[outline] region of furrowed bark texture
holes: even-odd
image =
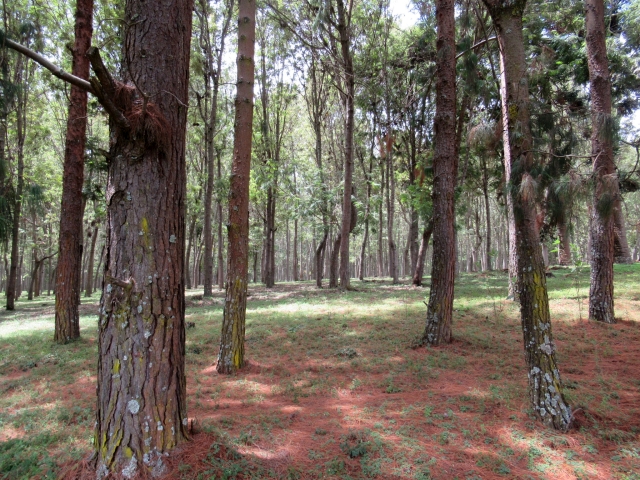
[[[252,143],[253,109],[253,93],[255,70],[254,62],[256,5],[254,0],[239,0],[237,73],[237,87],[234,142],[234,152],[229,199],[228,254],[227,286],[217,371],[224,374],[232,373],[244,365],[244,342],[248,273],[249,195],[250,167]]]
[[[536,221],[537,217],[530,171],[534,165],[531,149],[532,139],[529,125],[530,119],[528,106],[529,96],[522,30],[522,16],[526,2],[522,0],[508,3],[501,0],[483,0],[490,13],[496,28],[501,54],[501,90],[505,163],[510,167],[511,179],[508,187],[512,193],[517,255],[518,290],[527,367],[530,399],[535,414],[546,426],[564,431],[569,428],[571,421],[571,411],[563,396],[561,381],[555,358],[555,345],[553,341],[546,283],[545,269],[539,242],[539,234]]]
[[[54,342],[65,343],[80,336],[79,327],[79,311],[81,263],[83,246],[83,234],[82,230],[83,210],[84,153],[86,140],[87,110],[87,92],[72,84],[70,91],[70,97],[65,144],[65,156],[63,166],[63,189],[62,193],[59,238],[59,258],[56,272],[55,325]],[[92,34],[93,0],[77,0],[75,20],[75,41],[72,53],[72,75],[88,80],[90,63],[86,53],[91,44]]]
[[[97,477],[102,478],[111,472],[133,479],[143,469],[157,476],[165,470],[162,459],[171,449],[187,438],[183,267],[184,262],[186,177],[185,140],[188,93],[192,1],[175,0],[161,3],[128,0],[125,9],[125,18],[138,20],[129,24],[125,34],[124,56],[128,67],[127,75],[138,86],[117,84],[114,90],[114,104],[129,118],[130,129],[111,118],[110,162],[106,195],[107,207],[107,241],[104,278],[99,321],[98,393],[95,444],[97,452]]]
[[[456,131],[456,117],[455,24],[453,0],[437,0],[436,5],[437,34],[436,85],[436,113],[434,121],[435,139],[433,201],[433,256],[430,295],[428,305],[426,326],[421,343],[434,346],[451,342],[456,256],[455,248],[454,209],[454,194],[457,172]]]
[[[590,233],[591,253],[591,275],[589,299],[589,319],[608,323],[615,323],[614,310],[614,294],[613,275],[615,228],[614,210],[619,194],[614,161],[611,130],[611,88],[607,56],[604,17],[604,0],[585,0],[587,57],[589,70],[591,103],[593,176],[595,181]]]

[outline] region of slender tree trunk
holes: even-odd
[[[245,366],[244,345],[248,272],[249,200],[249,189],[252,142],[254,63],[256,5],[254,0],[239,0],[237,75],[238,83],[237,87],[233,159],[229,201],[228,254],[227,285],[217,371],[223,374],[228,374]]]
[[[23,69],[23,57],[19,55],[16,69],[18,73],[16,84],[20,84],[17,95],[17,106],[16,110],[17,121],[16,125],[17,131],[17,176],[15,190],[15,197],[12,214],[13,220],[11,234],[11,243],[10,266],[8,278],[6,310],[15,310],[15,301],[20,297],[22,290],[19,263],[21,264],[21,259],[19,255],[19,247],[22,198],[24,186],[24,146],[26,134],[26,119],[27,97],[28,94],[27,83]]]
[[[491,232],[492,230],[491,221],[490,202],[488,190],[488,173],[487,168],[486,159],[483,155],[482,159],[483,177],[482,182],[483,194],[485,206],[486,228],[485,266],[486,270],[491,271],[493,270],[491,255],[492,249],[492,239]]]
[[[322,288],[322,286],[324,259],[329,232],[328,228],[325,228],[323,237],[320,243],[315,251],[316,279],[316,284],[317,288]],[[329,287],[334,288],[338,285],[334,285],[333,287]],[[331,273],[333,279],[333,270]]]
[[[640,221],[636,223],[636,244],[634,250],[634,257],[636,261],[640,261]]]
[[[529,97],[522,27],[522,16],[527,0],[517,0],[508,4],[500,0],[483,0],[489,11],[495,25],[501,52],[501,92],[505,164],[512,175],[508,186],[513,201],[517,255],[518,290],[529,384],[529,397],[535,414],[546,426],[565,431],[569,428],[571,421],[571,411],[563,395],[563,389],[555,356],[547,291],[545,271],[540,249],[533,181],[530,172],[534,167],[528,103]]]
[[[329,288],[338,288],[338,260],[340,253],[341,237],[341,233],[339,233],[335,239],[332,251],[331,250],[330,267],[330,277]]]
[[[558,251],[558,256],[559,264],[565,266],[572,264],[572,258],[570,240],[566,223],[565,219],[561,218],[557,223],[558,235],[559,240]]]
[[[128,77],[135,80],[135,85],[115,85],[102,69],[94,48],[89,54],[105,95],[118,110],[110,116],[111,140],[107,192],[107,223],[104,286],[99,318],[98,395],[95,438],[97,478],[101,479],[111,472],[130,479],[141,473],[159,476],[165,471],[164,456],[187,437],[184,314],[185,310],[184,275],[186,172],[185,147],[188,95],[190,48],[193,2],[188,0],[162,3],[126,0],[124,19],[138,19],[126,25],[124,42]]]
[[[55,297],[56,295],[54,342],[65,343],[79,337],[79,314],[80,292],[82,287],[80,282],[83,241],[83,217],[84,213],[82,192],[84,180],[84,155],[86,139],[87,111],[87,93],[74,85],[70,89],[70,98],[65,145],[65,155],[63,167],[63,190],[62,194],[59,239],[59,255],[56,271]],[[93,0],[77,0],[75,19],[75,41],[72,54],[72,75],[85,79],[89,78],[89,60],[86,54],[92,40]]]
[[[619,194],[614,161],[612,140],[611,89],[607,56],[604,17],[604,0],[585,0],[587,57],[589,70],[591,103],[593,172],[595,183],[590,233],[591,247],[591,276],[589,300],[589,319],[608,323],[615,323],[614,308],[614,289],[613,276],[615,224],[615,207]]]
[[[102,246],[101,253],[99,259],[99,261],[95,270],[94,279],[94,289],[98,289],[98,280],[104,258],[106,248],[106,244]]]
[[[92,222],[93,230],[91,237],[91,244],[88,261],[86,274],[85,291],[85,297],[90,297],[93,292],[93,276],[94,264],[95,248],[98,235],[99,227],[98,223],[95,220]]]
[[[433,219],[430,219],[425,228],[423,232],[418,254],[415,270],[413,275],[412,284],[416,286],[422,286],[422,282],[424,274],[425,261],[428,248],[429,241],[432,233],[434,224]]]
[[[298,249],[298,219],[294,219],[294,228],[293,251],[293,279],[295,282],[299,281],[299,272]]]
[[[392,147],[392,142],[391,133],[389,132],[388,144],[386,149],[387,187],[386,193],[387,215],[388,247],[388,256],[389,274],[392,278],[392,284],[398,284],[397,258],[397,251],[396,244],[393,237],[394,232],[395,202],[395,177],[393,161]]]
[[[338,28],[345,79],[344,99],[346,116],[345,127],[344,185],[342,211],[340,255],[340,289],[344,290],[350,287],[350,274],[349,249],[350,234],[354,226],[351,221],[352,215],[352,181],[354,157],[355,93],[355,76],[351,51],[350,16],[346,9],[344,0],[336,0],[338,19]]]
[[[225,283],[224,272],[224,261],[223,250],[224,246],[223,231],[223,211],[221,198],[218,194],[216,200],[218,223],[218,262],[217,279],[219,289],[225,289],[224,281]],[[217,161],[217,167],[218,179],[222,180],[221,165],[221,152],[218,152]]]
[[[192,218],[189,230],[187,247],[184,273],[186,285],[186,289],[192,289],[192,279],[190,265],[192,246],[194,240],[196,221],[195,214]]]
[[[456,116],[455,26],[454,0],[436,0],[437,37],[436,74],[436,112],[434,122],[435,139],[433,201],[434,218],[433,237],[433,262],[426,325],[422,339],[422,343],[434,346],[450,342],[451,338],[456,258],[454,221],[455,217],[454,204],[454,194],[457,173],[456,128],[455,122]]]

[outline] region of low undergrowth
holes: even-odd
[[[191,443],[171,456],[171,479],[237,478],[318,479],[440,479],[512,478],[555,479],[640,479],[640,454],[640,265],[616,266],[616,325],[602,325],[585,321],[589,271],[558,268],[548,282],[558,357],[567,397],[574,410],[576,429],[564,435],[544,428],[535,421],[529,408],[518,307],[506,299],[506,276],[501,272],[462,275],[457,283],[452,344],[434,349],[410,349],[413,340],[423,332],[426,311],[423,301],[428,291],[377,279],[352,284],[357,289],[343,294],[306,283],[277,285],[273,290],[251,285],[247,316],[247,367],[235,376],[221,377],[215,370],[224,292],[205,299],[196,290],[188,292],[187,320],[195,325],[187,330],[186,352],[189,416],[198,420],[199,429]],[[84,299],[80,341],[62,347],[53,343],[53,298],[18,302],[16,312],[0,312],[0,479],[57,478],[65,466],[83,461],[90,454],[95,398],[96,315],[98,297]]]

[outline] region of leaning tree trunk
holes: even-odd
[[[227,286],[217,371],[223,374],[229,374],[244,366],[244,343],[248,272],[249,202],[249,191],[253,119],[253,86],[255,74],[254,66],[256,4],[254,0],[239,0],[237,75],[238,80],[237,87],[234,141],[234,151],[229,198],[228,252]]]
[[[418,254],[412,282],[413,286],[422,286],[422,282],[424,274],[425,260],[429,242],[433,229],[433,219],[430,219],[428,223],[423,232]]]
[[[316,279],[316,284],[317,288],[322,288],[324,258],[329,232],[328,226],[325,226],[324,231],[323,237],[320,243],[315,251],[315,261],[316,269],[315,273]]]
[[[612,140],[611,91],[606,46],[606,37],[604,19],[604,0],[585,0],[586,20],[586,35],[587,55],[590,83],[592,131],[591,140],[592,144],[593,172],[595,183],[590,233],[591,247],[591,275],[589,299],[589,318],[606,323],[615,323],[614,308],[614,291],[613,276],[615,224],[614,212],[619,193],[614,161]]]
[[[456,76],[454,0],[436,0],[437,36],[436,77],[436,112],[434,122],[435,139],[433,201],[433,256],[430,295],[428,304],[426,325],[421,343],[434,346],[451,342],[456,256],[454,219],[455,221],[454,198],[458,162],[456,147]]]
[[[534,183],[530,172],[535,168],[531,147],[532,139],[530,128],[529,97],[522,27],[522,16],[527,0],[517,0],[507,5],[501,0],[483,0],[489,11],[496,28],[501,54],[501,93],[505,163],[509,168],[512,175],[508,186],[513,203],[517,252],[518,290],[528,375],[530,401],[535,414],[546,426],[565,431],[569,428],[571,421],[571,411],[563,395],[562,385],[555,357],[555,345],[553,341],[545,272],[539,241],[539,233],[537,228]]]
[[[186,173],[185,150],[191,29],[193,1],[177,1],[161,3],[127,0],[124,18],[138,20],[127,24],[125,39],[128,75],[136,85],[113,83],[94,49],[88,53],[99,80],[91,83],[110,107],[111,142],[109,156],[110,160],[106,193],[107,221],[104,286],[100,307],[99,328],[98,395],[95,438],[97,477],[102,478],[111,471],[130,479],[143,469],[155,476],[164,472],[163,456],[187,437],[184,310],[184,264]]]
[[[338,263],[340,251],[341,239],[341,233],[338,234],[334,242],[333,248],[331,252],[330,263],[330,275],[329,288],[338,288]]]
[[[54,340],[59,343],[64,343],[79,337],[79,314],[81,266],[83,243],[83,212],[84,155],[86,139],[87,113],[87,93],[73,84],[70,89],[70,97],[65,146],[65,155],[63,167],[63,187],[61,205],[58,264],[56,271],[55,300],[55,329]],[[85,55],[91,44],[92,34],[93,0],[77,0],[75,20],[75,41],[72,53],[72,73],[77,77],[89,79],[89,59]]]

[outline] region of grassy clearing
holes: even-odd
[[[250,363],[244,372],[224,378],[215,373],[223,294],[204,300],[198,292],[188,292],[187,321],[197,325],[186,332],[189,415],[198,419],[202,432],[174,460],[172,478],[392,479],[565,478],[639,479],[640,465],[640,283],[640,265],[616,266],[616,311],[621,321],[613,327],[586,322],[588,270],[559,269],[549,281],[550,299],[561,370],[579,428],[565,435],[546,430],[534,421],[528,406],[518,307],[506,299],[506,277],[501,273],[462,275],[456,287],[454,343],[442,348],[413,350],[408,347],[424,328],[426,290],[381,281],[355,282],[356,292],[317,291],[311,284],[281,284],[271,291],[253,286],[247,312],[247,351]],[[52,298],[18,302],[16,313],[0,312],[0,478],[55,478],[64,463],[85,458],[90,451],[95,397],[96,295],[82,306],[82,340],[67,346],[53,345]]]

